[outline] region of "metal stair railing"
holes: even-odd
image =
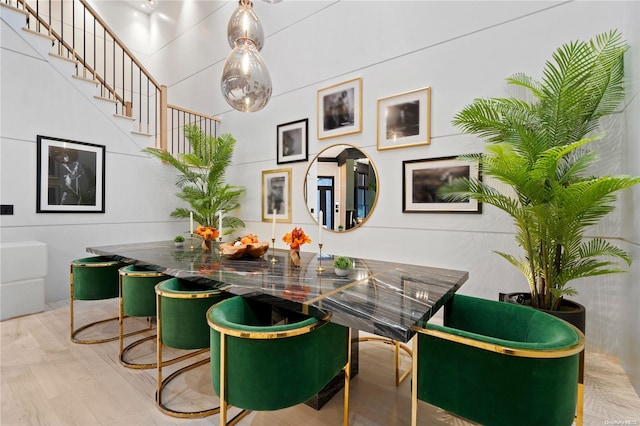
[[[27,15],[26,30],[49,36],[52,41],[52,54],[74,61],[76,65],[76,77],[93,80],[99,87],[100,98],[113,102],[115,106],[114,114],[134,118],[137,122],[137,130],[131,131],[155,137],[155,147],[167,150],[173,154],[189,152],[189,147],[181,130],[185,124],[195,124],[200,126],[207,135],[217,136],[217,130],[220,120],[215,117],[167,104],[167,87],[158,83],[85,0],[0,0],[8,5],[24,11]]]

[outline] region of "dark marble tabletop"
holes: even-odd
[[[468,272],[366,259],[352,258],[354,266],[347,277],[339,277],[334,272],[331,255],[319,259],[318,253],[300,252],[301,267],[291,265],[288,250],[271,249],[260,258],[244,258],[240,260],[230,260],[220,256],[216,246],[210,251],[204,251],[197,245],[192,251],[188,238],[183,248],[175,248],[174,243],[168,241],[128,244],[86,248],[88,252],[131,262],[163,272],[168,275],[188,279],[207,287],[218,288],[234,294],[265,299],[271,303],[311,315],[325,316],[327,312],[331,313],[331,321],[346,326],[403,342],[410,340],[413,334],[410,326],[427,321],[439,308],[443,306],[468,278]],[[326,269],[320,273],[316,270],[320,264]],[[273,256],[278,262],[271,262]]]

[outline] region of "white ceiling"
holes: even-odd
[[[150,14],[155,8],[159,0],[151,0],[153,1],[145,0],[122,0],[122,2],[130,6],[147,14]]]

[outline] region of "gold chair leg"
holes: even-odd
[[[220,355],[219,353],[220,361],[219,377],[220,381],[219,388],[220,392],[219,396],[220,400],[220,426],[226,426],[227,420],[226,388],[226,343],[225,334],[222,332],[220,332]]]
[[[160,295],[157,295],[156,301],[157,327],[157,359],[156,363],[157,373],[157,388],[155,396],[156,404],[159,410],[163,413],[169,416],[179,418],[198,418],[210,416],[220,412],[220,407],[216,407],[197,411],[189,412],[175,410],[168,407],[162,402],[162,394],[164,389],[170,382],[181,374],[210,362],[210,358],[206,358],[188,365],[174,372],[163,380],[162,367],[179,362],[201,354],[207,353],[210,349],[208,348],[192,351],[186,354],[167,361],[163,361],[162,356],[162,349],[163,345],[162,340],[161,305]]]
[[[87,324],[75,330],[74,315],[74,304],[75,300],[74,295],[74,289],[73,268],[71,265],[70,280],[70,339],[73,343],[82,344],[96,344],[114,341],[119,339],[141,333],[147,331],[147,329],[138,330],[124,334],[123,333],[123,329],[122,318],[119,316],[96,321]],[[81,332],[94,326],[109,322],[111,321],[119,321],[119,326],[120,330],[118,335],[112,337],[108,337],[100,339],[80,339],[75,337]],[[120,296],[120,304],[122,304],[122,299]]]
[[[417,418],[418,400],[417,396],[418,382],[418,377],[417,373],[418,371],[417,365],[418,357],[418,336],[417,334],[412,338],[414,339],[413,346],[412,372],[411,395],[411,426],[417,426]]]
[[[399,353],[400,349],[401,349],[409,355],[409,357],[413,357],[413,354],[411,348],[404,344],[392,339],[381,337],[361,337],[358,339],[360,342],[375,341],[382,342],[382,343],[394,346],[395,354],[395,378],[396,386],[399,386],[411,373],[413,367],[409,367],[404,373],[400,374],[400,357]]]
[[[585,358],[585,352],[584,350],[579,353],[579,369],[577,389],[577,400],[576,415],[575,420],[576,426],[583,426],[584,412],[584,380]]]
[[[119,359],[122,365],[127,368],[140,369],[145,369],[156,368],[157,364],[153,363],[136,364],[125,360],[125,354],[132,349],[148,340],[155,339],[156,335],[145,337],[134,342],[125,347],[124,346],[124,318],[128,317],[124,313],[124,302],[122,288],[122,275],[119,275]],[[151,317],[147,317],[148,327],[132,333],[136,334],[151,330],[153,329],[152,321]]]
[[[72,297],[70,301],[70,338],[73,343],[82,344],[96,344],[114,341],[119,339],[121,333],[115,336],[98,339],[82,339],[75,337],[83,331],[98,325],[113,321],[118,321],[120,320],[119,316],[95,321],[85,325],[77,329],[74,329],[74,298]],[[136,330],[122,335],[122,337],[128,337],[148,331],[148,329]]]
[[[349,394],[350,386],[351,364],[351,340],[352,332],[351,328],[348,328],[347,351],[347,363],[344,368],[345,379],[344,388],[344,394],[343,417],[343,426],[349,426]]]

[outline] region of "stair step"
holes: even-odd
[[[73,58],[65,57],[67,56],[58,55],[57,53],[49,52],[49,56],[58,59],[71,63],[75,65],[77,64],[77,60]]]
[[[135,122],[136,120],[135,118],[126,116],[125,115],[117,114],[113,114],[114,117],[128,120],[132,122]]]
[[[94,102],[96,106],[102,110],[107,116],[114,114],[117,110],[117,101],[97,95],[94,95],[93,98],[96,102]]]
[[[24,11],[13,6],[4,3],[0,3],[0,19],[4,20],[8,24],[13,28],[17,30],[25,26],[28,14]]]
[[[97,95],[94,95],[94,99],[95,99],[111,103],[116,104],[118,103],[118,101],[112,98],[108,98]]]
[[[153,134],[146,132],[139,131],[133,130],[132,129],[131,133],[137,135],[145,136],[149,137],[154,136]]]
[[[95,80],[92,78],[85,77],[77,75],[72,75],[72,78],[82,81],[84,81],[96,85],[94,86],[98,86],[99,82],[96,80]]]

